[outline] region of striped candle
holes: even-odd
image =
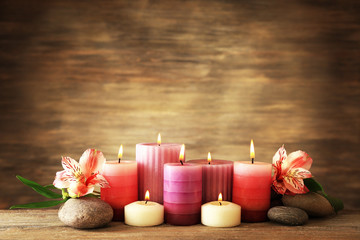
[[[210,162],[206,159],[202,159],[198,160],[191,160],[186,162],[203,166],[202,167],[202,204],[209,202],[217,200],[219,193],[222,193],[223,201],[232,201],[232,192],[233,170],[233,162],[225,160],[211,160]]]
[[[151,197],[152,201],[157,202],[161,204],[163,203],[163,185],[164,163],[173,163],[179,161],[179,155],[181,147],[181,144],[169,143],[141,143],[136,145],[136,160],[138,164],[138,192],[139,200],[144,200],[144,197],[147,190],[149,190],[152,196]]]
[[[182,164],[178,163],[166,163],[164,169],[164,196],[165,222],[174,225],[191,225],[200,223],[201,214],[202,192],[202,167],[199,165],[194,165],[186,163]]]

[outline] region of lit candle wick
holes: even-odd
[[[251,139],[250,148],[250,157],[251,159],[253,165],[254,163],[255,155],[255,151],[254,146],[253,139]]]
[[[183,164],[184,157],[185,151],[185,145],[183,144],[181,148],[179,156],[179,160],[181,164],[182,166]]]
[[[159,132],[157,140],[158,147],[159,146],[161,145],[161,136]]]
[[[219,202],[219,205],[222,206],[222,204],[223,203]]]
[[[150,199],[150,195],[149,190],[147,190],[145,196],[145,203],[146,205],[149,199]]]
[[[119,148],[118,157],[118,163],[120,163],[123,155],[123,145],[121,144]]]

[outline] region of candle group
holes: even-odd
[[[266,215],[270,205],[271,174],[272,164],[255,161],[255,154],[253,142],[251,142],[250,161],[246,162],[242,161],[235,162],[223,160],[212,160],[209,152],[208,159],[192,160],[185,163],[185,147],[178,144],[161,143],[160,133],[157,143],[142,143],[136,145],[136,161],[121,161],[122,155],[122,144],[120,148],[118,161],[107,161],[103,170],[103,175],[109,183],[110,188],[101,188],[101,199],[109,203],[114,210],[114,220],[121,221],[125,220],[126,224],[134,226],[151,226],[158,225],[164,222],[174,225],[191,225],[199,223],[214,227],[231,227],[239,225],[242,220],[248,222],[258,222],[267,220]],[[152,194],[152,201],[149,201],[149,189]]]

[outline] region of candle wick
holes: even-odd
[[[222,204],[223,203],[219,202],[219,205],[222,206]]]
[[[182,166],[183,164],[182,160],[181,159],[180,162]]]
[[[254,164],[254,158],[252,158],[252,164]]]
[[[160,144],[157,145],[160,146]]]
[[[210,161],[208,163],[210,166]]]
[[[118,160],[118,163],[120,163],[121,159],[120,157]]]
[[[145,204],[147,204],[148,200],[147,201],[146,199]]]

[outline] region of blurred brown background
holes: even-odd
[[[12,0],[0,2],[0,143],[1,191],[0,208],[7,208],[11,205],[44,199],[20,183],[14,176],[18,174],[43,184],[52,183],[56,172],[62,169],[60,161],[62,155],[78,159],[84,150],[90,147],[102,150],[108,159],[115,158],[120,144],[124,144],[125,158],[135,159],[135,143],[156,141],[157,133],[161,132],[164,142],[187,143],[187,159],[205,158],[208,150],[212,152],[213,158],[233,160],[249,160],[249,141],[255,139],[256,160],[270,162],[274,153],[284,143],[288,152],[301,149],[310,154],[314,161],[311,171],[328,193],[343,199],[347,209],[360,209],[360,107],[360,1],[113,1],[73,1],[66,0],[38,1]]]

